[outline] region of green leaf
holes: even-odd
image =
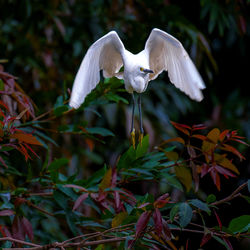
[[[133,161],[135,161],[136,157],[136,152],[132,145],[125,153],[121,156],[117,166],[118,170],[119,169],[125,168],[123,169],[128,169]]]
[[[116,94],[112,93],[111,94],[110,92],[105,95],[105,96],[108,100],[113,101],[117,103],[117,102],[121,101],[126,104],[130,103],[124,98]]]
[[[197,208],[202,210],[210,214],[211,212],[211,211],[206,203],[203,202],[197,199],[193,199],[189,201],[189,203]]]
[[[0,91],[4,91],[4,81],[3,83],[2,79],[0,79]]]
[[[192,218],[193,212],[192,214],[192,209],[188,203],[184,202],[180,204],[179,209],[179,222],[181,227],[186,227],[190,222]]]
[[[68,201],[67,203],[68,198],[60,191],[55,190],[53,194],[53,197],[54,199],[63,210],[66,210],[68,206]]]
[[[103,167],[103,168],[97,171],[89,178],[88,179],[86,185],[87,188],[93,186],[94,186],[98,183],[100,182],[100,181],[103,177],[106,171],[106,166]]]
[[[65,187],[61,184],[57,184],[56,186],[62,193],[66,194],[66,195],[74,200],[75,199],[77,199],[78,195],[74,192],[72,188],[69,188]]]
[[[51,171],[55,171],[62,167],[63,166],[67,164],[68,164],[68,162],[69,160],[65,158],[59,158],[61,159],[57,159],[52,162],[48,167],[48,170]]]
[[[149,135],[146,135],[143,139],[141,143],[139,143],[136,149],[136,158],[139,158],[146,154],[148,150],[149,144]]]
[[[242,215],[242,216],[232,219],[230,223],[229,222],[229,226],[228,229],[235,234],[238,233],[244,232],[248,230],[250,227],[250,215]]]
[[[92,128],[84,128],[91,134],[98,134],[104,136],[116,136],[109,130],[104,128],[98,127],[94,127]]]
[[[183,188],[181,184],[176,177],[167,173],[165,173],[162,175],[166,178],[166,182],[170,185],[182,191],[183,191]]]
[[[54,105],[54,109],[63,105],[63,96],[61,95],[62,96],[58,96]]]
[[[221,245],[222,243],[223,247],[224,245],[227,250],[233,250],[231,249],[230,249],[228,245],[227,245],[225,241],[224,241],[220,238],[219,237],[214,235],[213,233],[212,236],[215,240],[217,240]]]
[[[67,105],[62,105],[64,106],[60,106],[54,109],[54,115],[58,117],[59,116],[60,116],[65,112],[69,110],[67,109],[69,109]]]
[[[63,114],[63,113],[69,109],[68,105],[65,105],[63,102],[63,96],[59,96],[57,99],[55,104],[54,105],[54,111],[53,111],[55,116],[59,116]]]
[[[180,204],[175,204],[177,205],[174,205],[170,211],[170,218],[171,222],[173,222],[175,217],[179,211],[179,208]]]
[[[75,217],[73,213],[70,211],[66,213],[66,220],[69,227],[74,236],[76,236],[78,233],[77,227],[75,226],[74,217]]]
[[[211,194],[209,195],[208,196],[206,199],[207,204],[208,203],[212,203],[216,201],[216,196],[213,194]]]

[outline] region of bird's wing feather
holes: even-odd
[[[168,71],[168,75],[171,82],[178,88],[195,100],[200,101],[204,98],[200,89],[204,89],[205,85],[200,75],[195,66],[180,42],[175,38],[167,33],[158,29],[153,29],[145,45],[145,49],[149,56],[150,69],[155,72],[150,76],[150,80],[154,79],[164,70]]]
[[[111,77],[115,75],[123,65],[123,61],[122,56],[124,52],[124,46],[119,37],[115,31],[112,31],[107,34],[95,42],[88,50],[82,62],[75,78],[72,91],[70,100],[69,105],[74,108],[78,108],[84,101],[85,97],[96,87],[100,80],[100,70],[103,70],[104,77]]]

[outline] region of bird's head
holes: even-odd
[[[145,91],[147,85],[149,80],[149,74],[152,73],[153,73],[153,71],[144,67],[140,66],[139,67],[138,66],[134,72],[134,76],[131,82],[132,82],[133,87],[136,92],[140,93],[144,91]]]
[[[143,67],[139,67],[139,71],[142,73],[144,73],[144,75],[148,75],[150,73],[154,73],[153,70],[147,69]]]

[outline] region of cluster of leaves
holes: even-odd
[[[201,178],[209,173],[218,190],[221,190],[220,179],[220,174],[227,178],[229,177],[236,177],[235,174],[239,174],[237,167],[232,162],[231,155],[227,155],[228,152],[233,154],[238,157],[241,161],[245,159],[243,155],[234,147],[230,144],[234,141],[245,145],[249,145],[241,139],[245,138],[238,135],[236,130],[231,131],[227,129],[223,130],[222,132],[217,128],[212,129],[206,136],[198,132],[207,128],[203,125],[194,125],[191,127],[187,125],[172,122],[173,126],[184,134],[185,137],[178,137],[169,139],[165,141],[160,145],[160,150],[165,151],[161,147],[167,143],[174,141],[183,144],[190,158],[188,161],[179,161],[179,156],[177,152],[164,152],[171,159],[175,160],[178,166],[175,169],[176,175],[180,177],[188,191],[192,187],[192,179],[194,180],[196,192],[199,188],[199,175]],[[197,147],[197,145],[193,143],[195,138],[202,142],[201,147]],[[191,171],[186,171],[188,166]]]
[[[30,117],[34,118],[34,109],[30,99],[21,89],[15,81],[15,77],[3,71],[3,68],[0,64],[0,79],[2,99],[0,102],[0,132],[1,150],[0,161],[2,166],[8,169],[7,163],[9,155],[9,151],[15,149],[22,153],[25,157],[26,161],[31,158],[30,153],[37,155],[32,148],[31,145],[41,145],[41,144],[32,133],[27,133],[20,128],[17,127],[21,119],[25,120],[30,118]],[[14,113],[19,110],[22,111],[17,115]],[[18,105],[15,111],[14,106]]]
[[[1,162],[0,225],[0,231],[4,247],[21,246],[29,245],[39,249],[45,245],[49,247],[67,247],[82,246],[89,247],[93,245],[108,246],[115,245],[120,249],[128,248],[139,249],[152,248],[156,249],[167,248],[177,249],[176,237],[180,231],[197,231],[204,235],[200,240],[200,247],[213,238],[231,250],[230,237],[245,237],[249,236],[250,215],[244,215],[232,219],[228,226],[223,226],[216,210],[219,205],[225,201],[216,200],[215,194],[202,199],[197,195],[199,190],[200,178],[209,173],[218,190],[221,188],[219,175],[234,177],[240,173],[232,161],[234,156],[244,161],[244,156],[230,143],[235,142],[246,144],[236,131],[225,130],[221,132],[216,128],[204,135],[205,125],[190,126],[172,122],[173,126],[185,136],[172,138],[164,141],[150,153],[149,151],[149,135],[145,136],[140,144],[135,148],[131,145],[119,158],[113,167],[104,166],[89,178],[77,178],[77,174],[67,175],[64,169],[69,169],[69,160],[65,158],[54,159],[50,163],[48,157],[44,160],[40,159],[41,167],[35,171],[24,174],[24,167],[29,168],[29,162],[34,158],[38,158],[36,146],[43,147],[49,151],[46,142],[57,144],[42,132],[44,122],[54,120],[61,116],[65,116],[71,111],[62,96],[58,97],[53,109],[37,117],[27,115],[28,110],[34,110],[30,100],[29,109],[25,108],[16,116],[11,116],[9,105],[3,95],[1,102]],[[96,91],[89,95],[85,104],[85,109],[91,102],[98,102],[103,98],[110,101],[126,101],[117,94],[121,91],[120,84],[111,82],[100,84]],[[90,140],[99,140],[94,134],[102,136],[114,135],[104,128],[87,128],[86,124],[77,126],[66,125],[58,130],[62,133],[77,134]],[[169,192],[154,195],[149,193],[140,194],[132,188],[134,182],[136,186],[138,182],[168,183]],[[197,197],[183,200],[176,200],[172,199],[170,192],[176,189],[187,193],[192,190]],[[24,159],[20,172],[7,159],[15,155],[13,151],[21,153]],[[215,214],[219,225],[209,226],[206,219]],[[226,200],[229,201],[239,195],[239,191],[250,184],[248,181]],[[184,150],[178,152],[177,147],[168,145],[175,142],[182,144]],[[5,80],[13,77],[3,72],[2,80],[4,88],[7,84]],[[21,178],[18,182],[9,179],[10,173]],[[196,213],[202,218],[203,224],[199,224],[195,217]],[[249,203],[250,197],[244,195],[245,200]],[[8,100],[14,101],[11,93]],[[103,239],[98,241],[100,234]],[[49,118],[42,119],[49,114]],[[197,145],[197,140],[202,142]],[[226,153],[230,153],[230,157]]]

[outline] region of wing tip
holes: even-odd
[[[75,109],[77,109],[82,105],[78,103],[80,102],[76,102],[72,100],[70,100],[69,105],[71,107]]]

